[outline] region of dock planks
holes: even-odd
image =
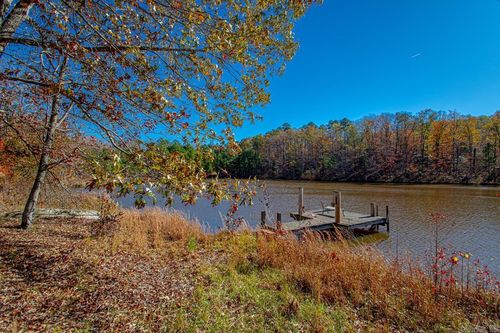
[[[388,224],[388,218],[379,216],[374,216],[341,210],[341,214],[340,223],[335,223],[335,207],[325,207],[325,209],[305,212],[300,218],[298,213],[291,213],[290,215],[296,220],[291,222],[283,223],[282,226],[283,230],[290,231],[298,231],[304,229],[309,229],[317,231],[332,229],[336,227],[347,229],[363,228]]]
[[[276,226],[272,228],[266,224],[267,220],[265,211],[261,211],[261,228],[266,229],[288,231],[295,233],[299,237],[305,230],[318,231],[324,231],[340,229],[345,231],[368,228],[372,231],[378,230],[381,225],[386,227],[387,234],[390,230],[389,215],[389,207],[386,205],[386,217],[378,216],[378,205],[370,203],[370,215],[346,211],[342,207],[342,197],[341,192],[335,190],[331,206],[327,206],[320,210],[304,211],[304,192],[303,188],[299,188],[298,212],[290,213],[290,215],[295,221],[283,223],[281,217],[281,213],[277,213]]]

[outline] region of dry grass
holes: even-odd
[[[100,210],[105,197],[104,195],[98,195],[94,192],[89,192],[84,190],[66,189],[59,185],[47,184],[42,191],[38,206],[40,208],[56,208],[82,210]],[[28,180],[14,177],[10,179],[4,178],[0,178],[0,214],[20,210],[23,208],[32,185]]]
[[[433,287],[432,280],[418,268],[407,265],[404,270],[399,263],[388,263],[384,257],[374,249],[366,246],[352,247],[345,242],[327,243],[311,236],[301,243],[292,237],[259,237],[257,244],[258,257],[256,262],[263,267],[272,267],[280,270],[303,291],[331,304],[339,304],[353,306],[364,319],[410,330],[437,330],[440,325],[450,326],[458,329],[464,321],[477,322],[493,320],[498,321],[499,300],[497,291],[486,292],[481,290],[472,290],[463,296],[456,286],[437,291]]]
[[[112,234],[111,239],[112,244],[116,248],[124,247],[135,250],[161,249],[167,247],[171,247],[172,243],[177,241],[188,242],[202,242],[208,239],[200,224],[193,221],[188,221],[180,212],[170,212],[157,208],[150,208],[142,210],[124,210],[118,218],[116,231]]]

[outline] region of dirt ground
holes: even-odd
[[[90,228],[92,222],[79,219],[67,220],[54,219],[38,221],[29,231],[18,229],[16,221],[0,221],[0,331],[67,331],[71,330],[96,331],[160,331],[165,318],[178,303],[190,296],[198,281],[195,277],[200,267],[221,259],[214,253],[202,253],[194,251],[164,251],[140,253],[124,250],[113,250],[105,244],[105,239],[97,241],[91,237]]]

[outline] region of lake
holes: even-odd
[[[273,218],[277,212],[283,213],[283,220],[287,221],[288,212],[297,210],[298,192],[299,187],[304,188],[306,210],[321,208],[321,203],[330,204],[333,190],[341,191],[344,210],[369,214],[371,201],[379,206],[379,215],[385,214],[385,205],[390,207],[390,237],[376,246],[389,255],[403,255],[407,253],[415,258],[421,258],[432,248],[433,230],[430,213],[437,212],[444,214],[446,218],[442,223],[439,231],[441,244],[451,251],[467,251],[487,265],[496,276],[500,276],[500,197],[495,196],[500,192],[500,186],[425,185],[373,184],[341,183],[273,180],[266,181],[267,195],[260,189],[253,207],[240,207],[239,214],[253,227],[258,226],[260,219],[260,212],[264,209],[266,200],[270,203],[270,211]],[[195,206],[185,206],[180,203],[174,203],[173,208],[184,212],[188,217],[196,219],[210,231],[217,231],[223,227],[221,215],[225,215],[229,206],[226,203],[213,208],[207,200],[200,200]],[[119,198],[120,205],[130,208],[133,204],[133,198]]]

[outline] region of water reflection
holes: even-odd
[[[251,226],[256,226],[260,219],[260,211],[264,210],[267,198],[270,204],[270,215],[274,217],[276,212],[282,212],[285,222],[289,211],[297,210],[297,195],[299,187],[304,187],[306,209],[321,208],[321,202],[327,204],[332,200],[332,190],[342,191],[343,205],[346,210],[369,213],[371,201],[379,206],[379,214],[383,213],[385,205],[390,206],[391,232],[390,237],[379,245],[384,252],[391,254],[408,252],[416,258],[422,257],[430,247],[433,240],[430,213],[437,212],[445,214],[446,218],[440,229],[441,243],[451,250],[470,252],[488,266],[498,277],[500,273],[500,198],[495,195],[500,192],[500,187],[445,185],[425,185],[365,184],[289,181],[267,181],[267,195],[260,189],[253,207],[241,207],[239,214],[247,220]],[[221,219],[229,207],[226,203],[212,208],[208,200],[200,200],[195,206],[185,206],[177,201],[172,208],[185,212],[187,216],[197,219],[211,231],[216,231],[223,227]],[[120,198],[121,206],[129,207],[133,205],[133,198]],[[165,204],[160,200],[159,205]]]

